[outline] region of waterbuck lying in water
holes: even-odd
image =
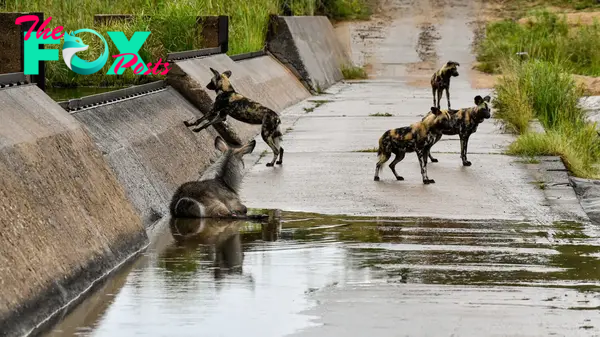
[[[246,217],[247,209],[241,202],[239,198],[239,191],[243,177],[244,165],[243,156],[253,151],[256,144],[255,139],[240,147],[230,147],[219,135],[215,140],[215,148],[222,152],[222,156],[206,171],[199,181],[192,181],[184,183],[175,191],[170,204],[171,216],[179,218],[219,218]]]

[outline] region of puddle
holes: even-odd
[[[517,290],[506,290],[508,286],[533,290],[517,299],[521,314],[524,306],[533,312],[549,306],[592,313],[600,304],[600,296],[589,295],[600,289],[600,245],[595,238],[588,237],[585,226],[574,223],[558,223],[552,226],[542,226],[519,222],[496,222],[446,221],[321,215],[304,213],[269,211],[270,218],[262,222],[205,219],[201,220],[179,219],[163,224],[153,233],[151,246],[137,261],[118,273],[59,323],[45,336],[244,336],[282,336],[309,329],[321,329],[320,317],[328,317],[326,312],[318,312],[325,303],[342,303],[354,299],[374,303],[387,300],[388,296],[412,296],[409,287],[419,293],[441,292],[448,302],[464,303],[465,287],[487,288],[486,305],[498,305],[495,310],[506,310],[507,303],[494,304],[500,294],[514,297]],[[353,310],[367,314],[365,310],[347,303],[343,308],[321,310],[341,315],[344,310]],[[395,309],[388,312],[389,319],[399,323]],[[446,289],[457,286],[464,290],[454,293]],[[550,289],[560,289],[560,296]],[[350,295],[339,295],[350,290]]]

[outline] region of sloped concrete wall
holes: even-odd
[[[221,72],[228,70],[232,71],[231,81],[236,91],[280,113],[284,109],[310,96],[309,92],[286,67],[270,56],[263,56],[236,62],[223,53],[213,56],[176,61],[172,69],[168,74],[168,83],[174,87],[200,110],[204,113],[210,111],[216,95],[213,91],[209,91],[206,87],[213,75],[209,67]],[[232,134],[229,140],[234,143],[243,143],[255,137],[260,131],[260,125],[250,125],[228,118],[227,123]]]
[[[90,108],[76,112],[73,116],[85,126],[102,152],[103,152],[136,209],[142,215],[143,223],[148,226],[163,217],[168,216],[168,205],[174,191],[180,184],[192,180],[197,180],[205,169],[219,153],[214,147],[214,139],[218,134],[212,127],[200,133],[193,133],[183,124],[183,120],[193,120],[202,114],[170,86],[159,91]]]
[[[315,93],[326,89],[344,78],[340,69],[345,65],[351,64],[351,60],[346,50],[340,42],[330,21],[325,16],[296,16],[292,17],[272,16],[267,37],[267,48],[277,59],[288,67],[302,82],[306,86]]]
[[[109,166],[87,133],[78,122],[35,85],[24,85],[0,89],[0,234],[0,331],[2,336],[21,336],[50,315],[76,297],[102,275],[145,246],[147,239],[142,223]]]

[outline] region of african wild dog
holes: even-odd
[[[215,148],[224,153],[217,161],[206,170],[200,180],[187,182],[178,187],[173,196],[170,205],[171,216],[179,218],[204,218],[245,217],[248,209],[242,204],[238,195],[244,172],[244,165],[243,156],[253,151],[256,144],[255,139],[238,148],[230,148],[219,135],[215,140]]]
[[[433,144],[442,130],[450,127],[450,117],[447,111],[443,111],[433,106],[430,114],[420,122],[415,123],[410,126],[388,130],[383,134],[379,140],[378,157],[374,179],[375,181],[379,181],[379,173],[382,165],[389,160],[392,153],[396,155],[393,161],[389,166],[397,180],[405,180],[396,173],[395,167],[397,163],[404,159],[406,152],[416,152],[419,160],[423,182],[425,184],[435,183],[434,179],[429,179],[427,175],[427,158],[430,149]]]
[[[445,65],[433,74],[431,80],[431,84],[433,96],[433,103],[436,108],[441,108],[440,103],[444,89],[446,91],[446,95],[448,104],[448,109],[452,108],[451,107],[449,90],[451,77],[455,77],[459,76],[457,68],[460,64],[458,62],[448,61]],[[437,94],[437,102],[436,99],[436,92]]]
[[[193,129],[194,132],[198,132],[216,123],[225,121],[228,115],[239,121],[251,124],[262,124],[261,134],[262,138],[273,151],[274,156],[271,162],[266,164],[266,166],[274,166],[275,162],[279,165],[281,166],[284,150],[280,145],[282,134],[280,130],[281,120],[276,112],[236,92],[229,79],[232,75],[231,71],[227,70],[221,74],[212,68],[210,68],[214,75],[210,82],[206,86],[207,89],[214,90],[217,94],[212,110],[204,116],[191,123],[184,120],[185,126],[196,126],[208,118],[209,122],[200,127]]]
[[[471,162],[467,160],[467,148],[470,135],[476,132],[479,124],[491,117],[491,111],[489,104],[491,99],[489,95],[483,98],[478,95],[474,99],[476,106],[457,110],[448,110],[451,118],[450,128],[442,130],[442,133],[438,135],[434,143],[435,145],[443,135],[459,135],[461,147],[461,158],[464,166],[471,166]],[[428,154],[432,162],[438,162],[438,160],[432,157],[431,153]],[[423,119],[427,118],[430,113],[423,118]]]

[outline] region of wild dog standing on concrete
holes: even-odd
[[[476,106],[457,110],[448,110],[451,118],[450,128],[442,130],[442,133],[438,135],[434,143],[435,145],[443,135],[454,135],[458,134],[460,138],[461,150],[461,158],[464,166],[471,166],[471,162],[467,160],[467,148],[470,135],[476,132],[478,125],[491,117],[491,111],[489,104],[491,99],[489,95],[483,98],[478,95],[474,99]],[[431,153],[428,154],[432,162],[438,162],[438,160],[432,157]],[[425,120],[431,112],[422,119]]]
[[[379,140],[378,157],[374,179],[375,181],[379,181],[379,173],[382,165],[389,160],[392,153],[395,153],[395,158],[389,166],[398,181],[405,179],[397,174],[395,168],[396,164],[403,160],[407,152],[416,152],[419,160],[423,182],[425,184],[435,183],[434,179],[429,179],[427,175],[427,158],[431,147],[440,134],[442,129],[446,129],[450,127],[450,117],[447,111],[443,111],[433,106],[429,115],[421,121],[413,124],[411,126],[388,130],[383,134]]]
[[[214,90],[217,94],[212,110],[206,115],[191,123],[184,121],[185,126],[196,126],[206,119],[211,120],[200,127],[193,129],[194,132],[198,132],[216,123],[225,121],[228,115],[239,121],[251,124],[262,124],[261,134],[262,138],[272,150],[274,154],[273,160],[265,166],[271,167],[276,163],[281,166],[284,150],[280,145],[282,135],[280,128],[281,120],[276,112],[236,92],[229,80],[232,74],[229,69],[221,74],[212,68],[210,68],[214,75],[210,82],[205,87],[210,90]],[[276,162],[278,155],[280,159]]]
[[[444,66],[434,73],[431,79],[431,84],[433,96],[433,103],[436,108],[441,108],[440,103],[443,92],[445,89],[448,105],[448,109],[452,108],[451,107],[449,90],[451,77],[455,77],[459,76],[457,68],[459,65],[459,63],[452,61],[448,61]],[[437,93],[437,104],[436,101],[436,91]]]
[[[243,176],[244,162],[242,157],[254,150],[256,143],[255,139],[240,148],[230,148],[219,135],[215,140],[215,147],[224,154],[211,166],[199,181],[184,182],[175,192],[170,203],[170,210],[172,217],[185,218],[216,218],[246,216],[247,212],[246,206],[242,204],[238,195]]]

